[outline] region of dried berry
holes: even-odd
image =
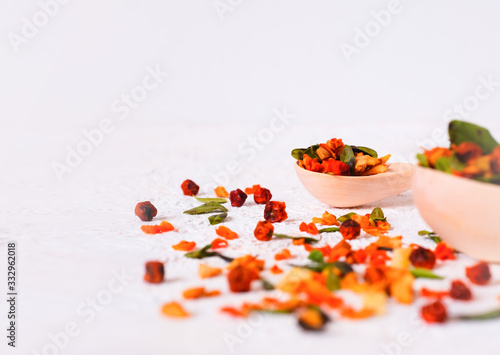
[[[447,317],[447,312],[445,307],[439,300],[422,307],[421,311],[421,315],[424,320],[429,323],[442,323],[446,321]]]
[[[144,278],[145,281],[151,283],[160,283],[163,281],[164,277],[164,265],[162,262],[156,261],[151,261],[146,263],[145,268],[146,268],[146,272]]]
[[[272,223],[281,222],[285,221],[288,217],[287,213],[286,212],[286,205],[284,202],[270,201],[266,204],[264,211],[264,219]]]
[[[231,269],[227,276],[228,281],[231,292],[248,292],[250,289],[251,283],[254,278],[254,274],[251,270],[246,267],[242,265],[238,265]]]
[[[312,331],[320,331],[324,329],[326,323],[330,322],[330,318],[323,312],[317,308],[310,308],[305,310],[304,310],[299,314],[298,318],[298,322],[299,326],[305,330]]]
[[[468,286],[463,283],[463,282],[459,280],[456,280],[452,282],[450,292],[450,297],[457,300],[462,300],[467,301],[472,299],[472,293]]]
[[[434,252],[435,255],[438,260],[454,260],[455,258],[454,254],[454,250],[450,247],[444,242],[439,242],[436,247],[435,251]]]
[[[488,283],[491,278],[491,276],[490,269],[488,264],[484,262],[481,262],[471,267],[466,268],[466,275],[471,282],[478,285],[484,285]]]
[[[434,254],[431,250],[422,247],[418,247],[413,249],[409,257],[411,262],[414,267],[421,268],[432,269],[436,262],[436,258]]]
[[[246,194],[240,189],[235,190],[231,191],[229,197],[231,202],[231,206],[236,207],[241,207],[245,202],[247,198],[247,194]]]
[[[196,196],[199,190],[199,186],[196,183],[191,180],[187,179],[189,180],[185,180],[181,185],[184,195],[191,196]]]
[[[361,230],[360,224],[357,222],[351,219],[350,219],[346,221],[341,225],[339,230],[343,237],[345,239],[349,240],[357,238],[360,234]]]
[[[146,201],[144,202],[140,202],[136,205],[135,210],[135,214],[143,221],[151,221],[157,214],[157,210],[153,204],[152,205],[150,201]]]
[[[263,188],[257,188],[254,192],[254,199],[255,203],[260,204],[265,204],[271,200],[272,196],[272,195],[269,189]]]
[[[274,232],[274,228],[273,224],[267,221],[259,221],[254,231],[254,235],[258,240],[263,241],[267,241],[271,240],[272,237]]]

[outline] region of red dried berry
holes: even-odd
[[[231,191],[229,197],[231,202],[231,206],[236,207],[241,207],[245,202],[247,198],[247,194],[240,189],[235,190]]]
[[[146,272],[144,276],[144,280],[147,282],[152,283],[160,283],[163,281],[165,272],[164,271],[164,265],[162,262],[156,261],[151,261],[146,263],[145,268],[146,266]]]
[[[359,223],[351,219],[349,219],[342,223],[338,231],[342,234],[343,238],[349,240],[357,238],[360,234],[361,232],[361,228]]]
[[[488,264],[484,262],[481,262],[471,267],[466,268],[466,275],[471,282],[478,285],[483,285],[487,284],[490,280],[491,278],[491,274],[490,269]]]
[[[462,300],[467,301],[472,299],[472,293],[468,286],[463,283],[463,282],[459,280],[456,280],[452,282],[450,292],[450,297],[457,300]]]
[[[184,195],[191,196],[196,196],[199,191],[199,187],[196,183],[191,180],[187,179],[189,180],[185,180],[181,185]]]
[[[286,205],[284,202],[270,201],[266,204],[264,211],[264,219],[269,222],[274,223],[281,222],[285,221],[288,217],[287,213],[286,212]]]
[[[248,292],[250,289],[251,283],[254,278],[252,277],[254,276],[251,270],[246,267],[242,265],[239,265],[230,270],[227,276],[229,287],[232,292]]]
[[[421,311],[421,315],[424,320],[429,323],[442,323],[446,321],[447,317],[447,312],[445,307],[439,300],[422,307]]]
[[[265,204],[271,200],[272,196],[272,195],[269,189],[263,188],[259,188],[255,190],[254,195],[254,199],[255,203],[260,204]]]
[[[271,240],[272,237],[274,232],[274,228],[273,224],[267,221],[259,221],[254,231],[254,235],[258,240],[263,241],[267,241]]]
[[[432,269],[435,265],[436,261],[436,258],[432,250],[421,247],[416,247],[411,253],[409,258],[413,266],[420,268]]]
[[[140,202],[136,205],[135,210],[135,214],[143,221],[151,221],[157,214],[157,210],[154,205],[152,205],[150,201],[146,201],[144,202]]]

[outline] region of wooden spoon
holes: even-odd
[[[413,168],[413,164],[403,163],[396,163],[388,164],[389,168],[387,172],[375,175],[367,176],[339,176],[313,172],[303,169],[295,162],[295,170],[301,182],[311,195],[320,201],[334,207],[342,208],[359,206],[387,198],[409,190],[411,187],[411,180]]]

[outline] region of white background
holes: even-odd
[[[276,199],[287,201],[290,218],[281,231],[294,233],[299,222],[321,214],[327,207],[308,196],[293,173],[289,150],[340,136],[346,143],[371,146],[382,154],[393,153],[392,161],[410,161],[421,146],[446,145],[445,133],[448,112],[458,105],[477,102],[473,109],[451,115],[485,125],[500,139],[500,87],[494,87],[486,99],[474,99],[475,91],[484,79],[500,83],[500,52],[498,44],[500,3],[496,1],[401,1],[401,11],[349,63],[339,46],[343,43],[352,44],[357,28],[363,30],[374,19],[370,12],[387,10],[388,1],[243,1],[221,19],[210,0],[156,1],[69,1],[35,36],[15,50],[7,37],[21,32],[24,17],[30,19],[41,9],[37,1],[4,0],[0,5],[0,234],[3,261],[6,240],[15,240],[19,243],[20,347],[22,354],[41,349],[50,342],[48,334],[61,332],[67,322],[76,321],[84,329],[61,354],[116,353],[127,354],[200,353],[200,342],[208,353],[230,353],[221,334],[236,332],[240,323],[217,313],[218,306],[243,302],[247,297],[230,295],[221,277],[208,285],[226,293],[218,299],[187,304],[194,318],[182,323],[160,317],[159,309],[162,303],[176,299],[185,287],[198,285],[195,266],[170,248],[181,239],[191,239],[202,245],[216,237],[203,218],[186,218],[181,212],[194,204],[180,193],[179,184],[188,177],[199,183],[206,197],[212,193],[203,187],[214,182],[214,177],[228,174],[227,164],[235,161],[240,169],[225,184],[228,190],[258,183],[270,188]],[[446,353],[452,343],[454,354],[487,353],[497,345],[498,322],[476,324],[453,322],[442,327],[426,327],[423,331],[409,320],[422,302],[408,308],[390,303],[388,315],[363,322],[336,321],[325,334],[317,336],[300,332],[291,318],[270,318],[237,348],[237,353],[263,353],[278,344],[284,353],[316,353],[333,348],[339,353],[379,354],[404,331],[409,331],[414,342],[403,350],[406,354]],[[411,192],[380,202],[394,228],[390,236],[403,234],[405,242],[426,243],[415,232],[426,227],[412,203]],[[263,249],[251,236],[251,228],[262,213],[253,203],[231,212],[234,217],[227,225],[242,234],[231,253],[252,252],[263,256],[271,267],[273,253],[289,244],[280,240]],[[136,278],[88,327],[76,312],[78,305],[104,290],[114,271],[125,269]],[[171,75],[122,121],[111,108],[113,102],[140,85],[149,68],[158,66]],[[59,181],[52,168],[55,161],[65,165],[68,147],[74,150],[84,139],[83,130],[95,130],[106,117],[114,123],[114,130]],[[152,239],[139,230],[141,223],[132,213],[136,202],[150,200],[159,208],[158,220],[169,219],[179,231]],[[492,288],[473,288],[477,299],[471,304],[450,305],[452,315],[489,310],[497,305],[500,271],[495,268]],[[144,262],[153,259],[167,260],[167,282],[155,288],[141,281]],[[284,108],[294,116],[288,125],[263,144],[262,139],[277,110]],[[443,264],[436,271],[452,278],[463,278],[463,267],[475,262],[465,257],[457,265]],[[241,143],[249,147],[251,139],[260,139],[261,148],[253,148],[254,154],[241,154]],[[0,270],[0,285],[6,285],[5,273]],[[1,307],[0,323],[3,330],[5,307]],[[368,238],[360,238],[359,246],[372,241]],[[337,216],[348,211],[328,209]],[[367,213],[375,204],[361,210]]]

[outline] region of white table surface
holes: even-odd
[[[244,124],[229,126],[142,126],[139,119],[119,126],[60,184],[50,168],[51,161],[63,159],[65,145],[75,145],[81,138],[80,128],[4,126],[0,133],[1,162],[0,193],[2,200],[0,215],[0,240],[3,260],[7,241],[14,240],[18,242],[19,321],[18,348],[7,353],[35,354],[50,342],[49,333],[61,333],[69,322],[75,322],[80,331],[59,354],[274,354],[334,353],[339,354],[391,354],[384,347],[408,335],[410,340],[400,351],[392,345],[393,354],[500,354],[498,335],[500,320],[470,323],[453,321],[443,325],[424,326],[414,316],[425,300],[420,299],[410,306],[399,305],[391,301],[386,315],[359,321],[335,318],[324,333],[312,334],[301,331],[292,317],[267,315],[248,326],[247,321],[234,319],[218,312],[221,305],[238,305],[245,300],[259,300],[264,293],[259,291],[246,294],[229,294],[225,277],[201,280],[197,277],[198,261],[184,258],[182,252],[174,251],[170,246],[183,239],[196,241],[200,246],[208,243],[216,237],[213,226],[208,225],[207,216],[188,216],[181,213],[197,203],[181,194],[180,184],[186,177],[196,181],[202,188],[199,196],[212,196],[204,187],[211,182],[210,174],[219,172],[229,160],[241,163],[242,172],[231,179],[225,189],[244,188],[258,183],[270,189],[275,200],[286,202],[289,220],[276,226],[276,232],[291,233],[298,232],[298,223],[321,215],[326,209],[337,216],[349,211],[331,208],[313,199],[302,187],[294,172],[289,151],[296,146],[305,146],[334,137],[342,137],[346,143],[371,146],[382,154],[394,153],[394,162],[417,151],[416,141],[426,139],[441,122],[432,127],[403,124],[376,124],[359,128],[351,123],[344,126],[309,127],[298,119],[281,132],[250,161],[237,153],[238,144],[247,137],[258,134],[263,127]],[[249,253],[259,255],[269,267],[274,264],[273,254],[287,246],[299,261],[308,255],[301,247],[293,247],[289,241],[259,242],[251,235],[257,220],[262,220],[263,207],[256,205],[250,199],[242,208],[231,208],[226,225],[240,235],[224,253],[232,257]],[[411,191],[359,209],[364,214],[376,206],[382,207],[393,227],[389,236],[403,235],[404,242],[433,247],[433,243],[417,235],[418,230],[428,228],[421,219],[412,201]],[[494,266],[492,284],[486,287],[472,287],[475,298],[470,302],[446,302],[451,315],[487,311],[499,306],[497,297],[500,293],[500,266]],[[159,309],[164,302],[181,299],[181,290],[199,285],[222,290],[223,296],[183,303],[193,316],[185,320],[172,320],[161,315]],[[78,313],[78,308],[107,288],[115,272],[129,274],[127,285],[90,321]],[[168,220],[176,227],[176,231],[158,235],[145,235],[139,228],[143,224],[134,214],[135,203],[149,199],[159,210],[155,221]],[[155,259],[166,261],[166,283],[150,285],[142,281],[144,262]],[[439,264],[435,271],[450,278],[464,278],[464,267],[476,262],[462,254],[457,261]],[[228,333],[238,337],[238,342],[231,349],[224,340]],[[376,239],[362,235],[353,245],[364,246]],[[332,246],[340,240],[339,234],[323,237]],[[1,310],[2,328],[6,323],[6,304],[2,302]],[[208,259],[207,264],[223,266],[223,260]],[[0,271],[2,285],[6,284],[6,272]],[[431,281],[446,287],[448,281]],[[265,271],[271,282],[277,279]],[[418,280],[414,287],[419,288],[423,281]]]

